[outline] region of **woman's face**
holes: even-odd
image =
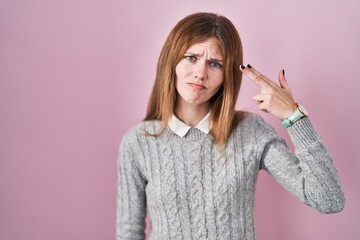
[[[208,101],[217,93],[223,82],[223,68],[224,60],[220,49],[215,38],[209,38],[207,41],[191,45],[186,51],[182,59],[176,66],[176,88],[178,96],[177,98],[178,104],[185,103],[193,105],[202,105],[207,107],[209,106]]]

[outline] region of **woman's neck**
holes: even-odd
[[[192,127],[195,127],[206,115],[209,111],[209,104],[205,103],[201,105],[195,105],[189,104],[185,102],[181,102],[176,105],[176,107],[174,113],[176,116],[178,118],[186,124]]]

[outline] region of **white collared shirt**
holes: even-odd
[[[179,119],[173,114],[169,122],[169,126],[172,131],[176,134],[181,137],[184,137],[191,128],[192,127],[188,125],[183,122]],[[210,132],[210,125],[209,127],[210,121],[209,123],[210,117],[210,112],[194,127],[207,134]]]

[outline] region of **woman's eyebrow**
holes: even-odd
[[[201,54],[197,54],[190,52],[185,52],[185,54],[188,54],[194,56],[201,56]]]
[[[185,52],[185,54],[186,54],[197,57],[202,56],[202,54],[198,54],[190,52]],[[211,61],[222,62],[223,62],[225,61],[220,59],[214,58],[210,58]]]
[[[221,62],[225,62],[222,60],[214,58],[210,58],[211,61]]]

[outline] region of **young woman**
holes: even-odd
[[[260,170],[264,169],[290,192],[306,204],[324,213],[333,213],[341,211],[344,206],[344,198],[331,157],[322,141],[312,126],[305,110],[293,98],[283,70],[279,72],[279,85],[268,79],[250,65],[244,66],[241,42],[237,31],[231,22],[225,17],[210,13],[196,13],[183,18],[171,32],[164,45],[159,58],[155,83],[150,99],[146,119],[123,135],[118,161],[119,166],[117,225],[117,239],[144,239],[145,217],[148,208],[152,227],[150,239],[154,240],[185,239],[255,239],[254,222],[254,197],[256,180]],[[241,83],[242,73],[250,78],[260,89],[260,94],[253,96],[260,109],[276,116],[287,129],[296,150],[294,155],[270,125],[265,123],[259,115],[234,110]]]

